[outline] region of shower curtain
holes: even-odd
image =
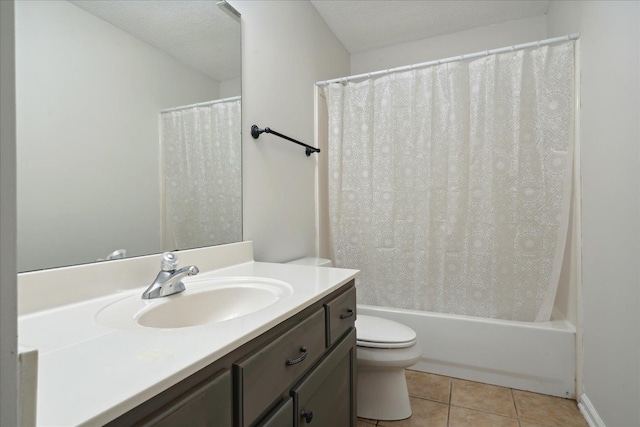
[[[359,303],[382,306],[526,321],[549,320],[556,293],[568,223],[573,141],[574,42],[560,44],[510,52],[391,74],[357,83],[331,84],[324,88],[329,114],[329,206],[331,245],[337,266],[361,269],[357,283]]]
[[[164,166],[164,184],[165,249],[182,249],[242,241],[241,184],[241,101],[237,99],[204,106],[199,106],[161,113],[161,148]]]

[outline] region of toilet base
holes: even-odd
[[[407,418],[412,415],[404,369],[372,369],[368,367],[359,366],[357,378],[357,417],[379,420],[398,420]]]

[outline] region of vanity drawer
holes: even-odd
[[[327,326],[326,339],[326,346],[329,347],[348,331],[350,328],[354,327],[356,316],[356,290],[354,286],[350,289],[329,302],[325,304]]]
[[[324,309],[321,308],[312,315],[265,347],[242,361],[238,362],[234,366],[240,397],[240,405],[241,425],[248,426],[260,415],[302,375],[306,372],[323,353],[325,349],[325,322]]]

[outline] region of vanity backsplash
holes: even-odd
[[[65,305],[76,303],[121,291],[147,286],[152,282],[160,269],[161,255],[156,254],[132,258],[28,272],[18,274],[18,315],[20,316]],[[253,261],[253,245],[251,241],[193,249],[176,252],[180,266],[189,265],[196,265],[203,271],[222,268],[232,265]]]

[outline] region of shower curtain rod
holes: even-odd
[[[567,35],[543,40],[494,49],[487,50],[453,57],[405,66],[367,73],[360,74],[316,82],[316,86],[324,86],[333,83],[343,82],[344,83],[354,80],[365,78],[369,78],[388,74],[396,72],[409,71],[409,70],[465,60],[477,58],[490,55],[502,53],[534,47],[548,45],[564,41],[575,40],[579,38],[580,33],[573,33]]]
[[[209,106],[215,104],[240,100],[242,96],[235,96],[226,98],[203,102],[182,106],[161,110],[160,113],[172,112],[191,108]]]

